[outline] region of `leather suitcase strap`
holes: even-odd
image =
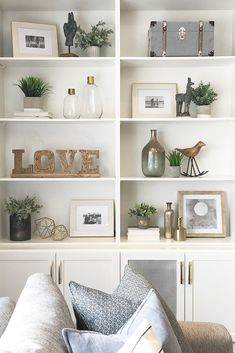
[[[198,56],[202,56],[203,50],[203,22],[201,21],[200,20],[199,25],[198,41]]]
[[[167,40],[167,22],[165,21],[163,21],[162,26],[163,33],[162,34],[162,56],[164,57],[166,56]]]

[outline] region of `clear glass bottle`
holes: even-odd
[[[172,208],[172,204],[171,202],[167,202],[167,208],[164,213],[164,236],[166,239],[170,239],[174,238],[174,212]]]
[[[145,176],[150,177],[161,177],[163,174],[165,170],[165,151],[164,149],[158,141],[157,138],[157,130],[153,129],[152,131],[151,129],[151,136],[150,140],[147,145],[143,148],[142,153],[142,171]]]
[[[63,115],[65,118],[72,119],[79,118],[79,102],[78,97],[75,93],[75,89],[73,88],[69,88],[68,90],[68,94],[64,99],[63,111]]]
[[[81,118],[101,118],[103,111],[102,103],[100,98],[99,89],[97,85],[95,84],[95,80],[94,76],[88,76],[87,79],[87,84],[84,88],[83,94],[82,105],[81,114]]]

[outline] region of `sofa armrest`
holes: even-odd
[[[231,336],[227,330],[223,325],[213,323],[195,322],[179,322],[185,336],[192,348],[195,353],[233,353],[233,345]]]

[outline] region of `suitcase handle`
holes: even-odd
[[[198,56],[202,56],[203,44],[203,21],[200,21],[199,24],[198,42]]]
[[[162,57],[166,57],[167,40],[167,22],[165,21],[163,21],[162,26],[163,33],[162,38]]]

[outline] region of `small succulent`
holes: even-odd
[[[170,166],[181,166],[182,162],[184,158],[184,155],[181,153],[175,150],[172,150],[174,151],[170,151],[167,155],[166,153],[166,157],[169,162]]]
[[[153,206],[147,205],[149,204],[141,203],[140,204],[136,204],[133,208],[130,208],[128,214],[132,216],[138,216],[147,217],[149,218],[153,215],[157,213],[157,209]]]
[[[9,213],[11,215],[16,215],[19,220],[26,219],[30,214],[35,213],[39,213],[39,209],[43,206],[37,203],[36,197],[31,197],[27,196],[23,199],[16,199],[12,197],[9,197],[9,201],[5,201],[4,206],[5,212]]]
[[[105,24],[107,24],[103,21],[99,21],[96,25],[92,26],[91,27],[91,31],[87,32],[79,26],[75,37],[75,47],[79,47],[84,50],[91,46],[104,47],[111,46],[109,39],[110,34],[113,34],[114,32],[113,30],[109,28],[105,28]]]
[[[22,91],[26,97],[41,97],[48,94],[51,91],[51,87],[47,82],[42,79],[38,77],[31,76],[27,76],[20,79],[20,80],[14,85],[19,87]]]
[[[197,105],[209,105],[217,99],[218,94],[212,88],[210,83],[206,84],[203,84],[202,80],[198,86],[199,87],[193,88],[192,89],[192,101]]]

